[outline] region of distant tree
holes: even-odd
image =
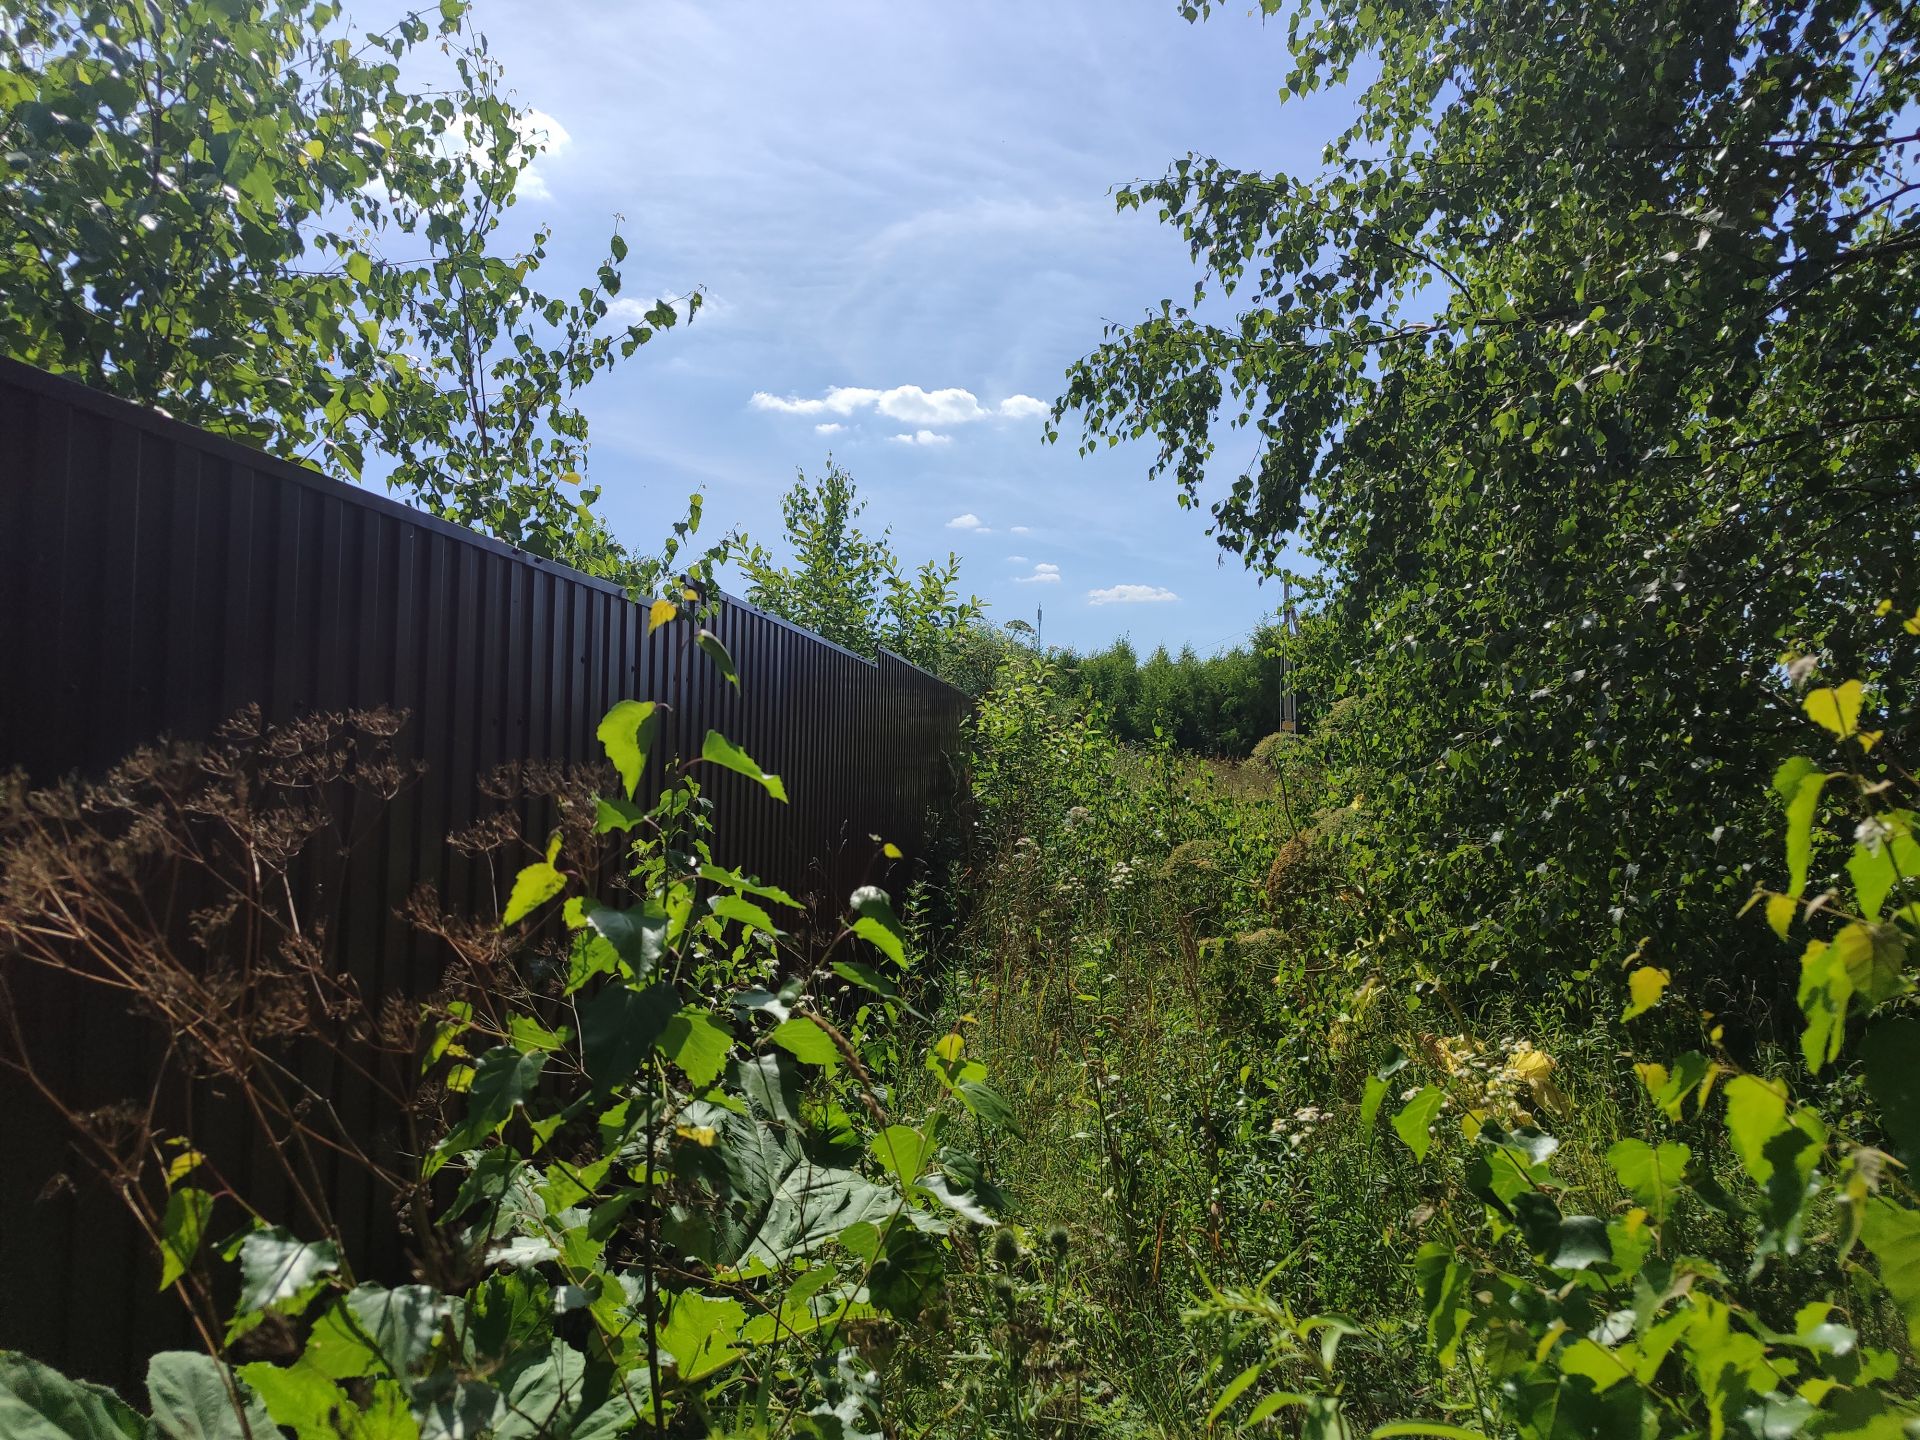
[[[679,317],[673,304],[656,302],[633,324],[608,324],[628,247],[616,232],[594,277],[569,297],[544,294],[529,282],[547,258],[547,230],[516,254],[497,248],[502,222],[546,136],[505,97],[499,64],[467,22],[465,0],[445,0],[374,35],[360,34],[325,0],[28,0],[0,17],[0,339],[6,354],[351,479],[370,468],[434,513],[592,572],[644,585],[658,577],[614,541],[593,511],[599,492],[585,482],[589,434],[576,392]],[[450,79],[426,91],[405,70],[427,41],[450,62]]]
[[[950,552],[944,561],[929,561],[912,571],[904,570],[891,545],[889,530],[870,538],[856,523],[866,507],[850,474],[829,457],[820,480],[810,481],[802,469],[781,503],[786,536],[792,555],[791,564],[778,564],[768,548],[742,539],[734,553],[747,577],[747,598],[754,604],[868,657],[883,647],[932,672],[942,675],[959,656],[963,633],[978,622],[985,608],[978,597],[959,598],[959,558]]]

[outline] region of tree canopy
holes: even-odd
[[[358,33],[324,0],[198,0],[161,6],[134,0],[48,0],[0,20],[0,345],[11,355],[352,479],[368,465],[433,512],[598,574],[639,580],[651,572],[614,542],[592,510],[599,494],[586,480],[588,430],[575,393],[681,315],[663,300],[626,324],[613,321],[627,243],[614,232],[603,264],[571,297],[534,288],[551,237],[543,227],[517,252],[501,247],[503,220],[546,136],[504,93],[500,67],[456,0],[408,15],[381,34]],[[448,70],[444,86],[419,83],[423,63]]]
[[[1361,115],[1311,176],[1253,174],[1197,155],[1119,196],[1121,208],[1153,207],[1189,241],[1200,276],[1190,303],[1165,302],[1075,365],[1054,421],[1082,420],[1088,442],[1151,436],[1154,470],[1210,511],[1220,542],[1268,572],[1295,536],[1323,569],[1336,633],[1323,679],[1363,698],[1391,785],[1373,804],[1394,816],[1406,889],[1423,943],[1475,945],[1502,928],[1602,948],[1665,930],[1712,953],[1725,939],[1679,922],[1754,880],[1717,851],[1718,825],[1750,796],[1797,711],[1781,657],[1801,655],[1908,697],[1911,665],[1890,655],[1875,601],[1914,602],[1920,350],[1920,192],[1914,119],[1920,40],[1912,10],[1859,3],[1552,5],[1530,0],[1322,0],[1290,12],[1287,98],[1355,83]],[[1233,432],[1252,432],[1255,459],[1224,477],[1215,450]],[[1898,721],[1884,742],[1900,754],[1911,741]]]
[[[747,578],[747,598],[753,604],[869,658],[883,647],[928,670],[945,675],[962,656],[964,632],[974,627],[985,609],[978,596],[959,597],[959,558],[952,553],[908,571],[893,550],[888,529],[871,538],[856,524],[865,507],[852,476],[829,456],[819,480],[810,480],[802,469],[781,503],[791,563],[780,565],[766,547],[742,540],[735,553]]]

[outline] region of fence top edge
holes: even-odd
[[[387,517],[506,558],[634,604],[625,587],[433,515],[370,488],[331,477],[311,467],[269,453],[169,415],[156,408],[110,394],[73,379],[57,375],[11,357],[0,355],[0,385],[12,386],[188,446]],[[728,606],[758,617],[877,670],[880,658],[869,658],[723,590],[718,597]],[[883,647],[877,654],[902,665],[965,700],[965,692]]]

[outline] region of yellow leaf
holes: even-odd
[[[678,610],[674,602],[666,599],[655,600],[649,610],[648,633],[650,634],[660,626],[670,622],[676,618]]]
[[[1878,617],[1883,617],[1890,613],[1893,608],[1891,599],[1883,599],[1876,605],[1874,613]]]
[[[1857,680],[1850,680],[1837,687],[1816,689],[1808,693],[1802,703],[1809,718],[1843,739],[1856,732],[1863,701],[1863,685]]]
[[[934,1052],[940,1059],[950,1064],[958,1061],[964,1049],[964,1038],[957,1032],[952,1032],[934,1044]]]
[[[903,853],[897,845],[891,842],[886,842],[881,849],[885,859],[896,860],[903,858]]]
[[[201,1152],[189,1148],[173,1158],[169,1164],[166,1176],[166,1184],[169,1189],[201,1163],[205,1157]]]
[[[1650,1096],[1658,1096],[1665,1088],[1670,1077],[1667,1067],[1657,1062],[1635,1063],[1634,1068]]]
[[[678,1125],[675,1132],[678,1137],[688,1140],[703,1148],[711,1148],[715,1142],[717,1132],[714,1127],[707,1125]]]
[[[699,597],[698,592],[689,587],[683,587],[682,592],[682,597],[685,602],[690,603],[694,603],[698,601]]]
[[[1860,731],[1856,737],[1864,751],[1870,751],[1873,747],[1884,735],[1884,730]]]
[[[1774,895],[1768,897],[1766,904],[1766,917],[1769,924],[1782,941],[1786,939],[1798,905],[1793,897],[1784,895]]]
[[[1920,608],[1917,608],[1914,616],[1903,622],[1903,627],[1909,635],[1920,635]]]
[[[1643,1013],[1657,1003],[1671,979],[1669,973],[1657,967],[1644,966],[1629,974],[1630,1001],[1623,1011],[1622,1019],[1631,1019]]]

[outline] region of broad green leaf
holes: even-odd
[[[1758,1183],[1765,1184],[1773,1175],[1773,1165],[1765,1153],[1767,1143],[1785,1127],[1787,1099],[1784,1087],[1749,1075],[1738,1075],[1726,1083],[1726,1125],[1736,1151],[1747,1173]]]
[[[681,1000],[676,986],[662,980],[640,991],[621,983],[609,984],[581,1009],[581,1033],[584,1067],[595,1094],[605,1094],[629,1081],[658,1040],[665,1035]]]
[[[781,933],[763,908],[738,895],[722,895],[713,897],[709,902],[711,913],[723,920],[729,920],[778,939]]]
[[[1362,1133],[1370,1136],[1380,1107],[1388,1091],[1387,1080],[1375,1075],[1367,1078],[1359,1112],[1359,1126]]]
[[[588,904],[585,918],[592,931],[604,939],[623,963],[634,981],[643,982],[653,974],[667,948],[670,917],[657,900],[648,901],[623,910],[600,904]]]
[[[646,819],[646,813],[641,807],[629,800],[604,796],[596,796],[596,814],[594,834],[603,835],[618,831],[625,833]]]
[[[1435,1240],[1423,1244],[1415,1259],[1415,1271],[1426,1317],[1429,1343],[1443,1369],[1452,1369],[1461,1341],[1472,1318],[1470,1298],[1471,1271],[1458,1263],[1451,1248],[1444,1242]]]
[[[884,1169],[900,1180],[905,1187],[911,1187],[918,1178],[933,1147],[921,1132],[909,1126],[894,1124],[872,1136],[868,1143],[869,1150]]]
[[[335,1418],[344,1419],[358,1410],[330,1377],[304,1362],[287,1368],[263,1361],[238,1367],[236,1374],[253,1390],[277,1425],[293,1429],[299,1440],[318,1440],[351,1432],[344,1423],[336,1427]]]
[[[803,908],[800,902],[784,889],[756,881],[735,870],[709,862],[701,864],[699,872],[701,878],[739,892],[756,896],[792,908]]]
[[[301,1242],[282,1227],[251,1232],[241,1243],[239,1254],[241,1285],[238,1307],[241,1314],[279,1307],[298,1300],[340,1267],[338,1251],[331,1241]]]
[[[1868,1006],[1877,1005],[1912,988],[1904,976],[1905,946],[1899,929],[1894,925],[1854,922],[1843,928],[1832,942],[1832,950],[1845,968],[1854,990]]]
[[[1920,1347],[1920,1212],[1899,1204],[1887,1196],[1879,1195],[1866,1199],[1861,1234],[1863,1241],[1879,1262],[1881,1281],[1905,1320],[1910,1344]]]
[[[1651,966],[1641,966],[1630,972],[1628,979],[1630,997],[1622,1015],[1622,1020],[1630,1020],[1644,1013],[1657,1003],[1670,981],[1669,971]]]
[[[566,885],[566,877],[550,861],[540,861],[523,868],[516,877],[502,920],[502,928],[510,927],[561,893]]]
[[[853,933],[874,945],[903,969],[908,965],[904,929],[896,916],[887,893],[875,886],[862,886],[850,895],[849,906],[857,917],[852,927]]]
[[[683,1381],[698,1380],[727,1366],[744,1353],[735,1343],[745,1316],[745,1308],[738,1300],[706,1296],[687,1289],[675,1295],[659,1336],[660,1344],[673,1355],[677,1373]]]
[[[372,1284],[361,1284],[339,1302],[353,1321],[353,1331],[367,1340],[390,1375],[405,1380],[429,1357],[439,1339],[453,1302],[426,1284],[409,1284],[390,1289]]]
[[[1782,765],[1774,778],[1775,789],[1784,796],[1787,825],[1786,850],[1789,873],[1789,896],[1796,900],[1804,894],[1811,861],[1812,825],[1828,775],[1818,770],[1803,757],[1795,757]]]
[[[787,802],[787,793],[779,776],[768,774],[744,752],[714,730],[708,730],[702,745],[701,759],[743,775],[760,784],[778,801]]]
[[[720,640],[710,631],[703,628],[697,632],[696,642],[700,648],[717,667],[725,678],[738,690],[740,682],[733,660]]]
[[[244,1440],[250,1433],[254,1440],[274,1434],[272,1418],[252,1391],[204,1352],[158,1352],[149,1361],[147,1380],[153,1433],[158,1440]]]
[[[811,1019],[796,1015],[783,1022],[770,1033],[772,1041],[792,1054],[802,1063],[824,1068],[829,1075],[837,1071],[841,1058],[838,1048],[821,1027]]]
[[[1797,1001],[1805,1019],[1801,1043],[1803,1057],[1810,1073],[1816,1074],[1837,1057],[1843,1040],[1849,1003],[1854,989],[1852,978],[1836,947],[1824,941],[1810,941],[1803,955]]]
[[[906,950],[901,936],[878,919],[862,915],[853,922],[852,931],[856,936],[867,941],[903,969],[908,965]]]
[[[673,1017],[659,1043],[662,1053],[682,1070],[696,1089],[705,1088],[724,1070],[733,1039],[732,1032],[724,1020],[699,1007],[687,1006]]]
[[[204,1191],[182,1185],[171,1192],[161,1225],[162,1274],[158,1288],[165,1291],[190,1269],[201,1247],[213,1205],[213,1196]]]
[[[1866,1031],[1859,1048],[1865,1082],[1884,1131],[1910,1166],[1920,1163],[1920,1019],[1904,1015],[1879,1020]]]
[[[622,700],[611,708],[598,725],[595,734],[620,777],[628,800],[632,800],[644,772],[656,725],[656,706],[654,702]]]
[[[1435,1085],[1426,1085],[1393,1117],[1391,1123],[1396,1133],[1414,1154],[1417,1161],[1424,1161],[1431,1144],[1431,1128],[1440,1108],[1443,1092]]]
[[[893,981],[870,966],[859,962],[841,960],[832,962],[831,968],[836,975],[852,984],[886,997],[894,997],[900,993],[900,987]]]
[[[68,1378],[52,1368],[19,1353],[0,1351],[0,1435],[10,1440],[144,1440],[148,1433],[147,1421],[105,1387]]]
[[[1669,1212],[1675,1192],[1681,1188],[1691,1151],[1685,1144],[1664,1141],[1656,1147],[1636,1139],[1624,1139],[1611,1146],[1606,1157],[1624,1187],[1659,1220],[1664,1220]]]
[[[428,1157],[425,1169],[429,1175],[454,1156],[481,1145],[507,1122],[516,1108],[524,1105],[536,1089],[547,1056],[538,1051],[524,1053],[509,1044],[490,1048],[477,1063],[467,1094],[467,1108],[461,1120]]]
[[[984,1081],[975,1079],[962,1079],[954,1086],[954,1093],[968,1111],[983,1123],[998,1129],[1011,1130],[1016,1129],[1013,1110],[1004,1097]]]
[[[1837,687],[1813,689],[1803,698],[1803,708],[1811,719],[1841,739],[1856,734],[1863,701],[1863,686],[1859,680],[1849,680]]]

